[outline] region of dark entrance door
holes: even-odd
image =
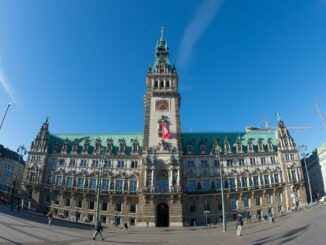
[[[169,225],[169,207],[168,205],[164,203],[159,203],[157,207],[156,220],[156,226],[159,227],[168,227]]]

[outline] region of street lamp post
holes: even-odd
[[[223,178],[222,167],[222,163],[220,157],[220,148],[219,146],[216,155],[216,160],[217,160],[219,164],[220,180],[221,197],[222,201],[222,208],[223,224],[223,232],[225,232],[227,230],[226,225],[225,209],[224,196],[224,191]]]
[[[3,117],[0,125],[0,130],[2,128],[4,121],[6,117],[8,111],[11,105],[11,103],[8,103],[5,113]]]
[[[208,214],[211,212],[209,210],[205,210],[204,213],[206,217],[206,226],[208,226]]]
[[[306,160],[306,155],[305,151],[307,150],[307,146],[302,144],[298,146],[298,151],[301,152],[301,155],[303,158],[304,163],[307,177],[309,191],[310,199],[310,203],[311,209],[313,212],[313,203],[311,187],[310,179],[309,174],[307,167]]]
[[[106,148],[105,147],[101,147],[97,153],[97,154],[100,158],[99,169],[100,171],[98,175],[97,182],[97,198],[96,215],[96,221],[100,220],[99,219],[99,211],[100,207],[99,203],[100,201],[101,181],[103,169],[104,162],[104,158],[105,160],[107,156]]]

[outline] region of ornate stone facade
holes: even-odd
[[[203,225],[206,221],[204,211],[209,211],[206,218],[210,224],[219,222],[221,215],[221,181],[224,185],[226,214],[230,221],[238,211],[252,217],[269,212],[276,214],[283,212],[306,202],[305,190],[300,160],[295,144],[281,118],[279,117],[277,130],[262,132],[206,133],[182,133],[180,125],[180,95],[178,91],[178,79],[176,68],[170,64],[167,44],[162,35],[156,47],[156,57],[154,65],[149,68],[146,78],[144,133],[116,135],[59,135],[50,133],[48,120],[44,123],[30,149],[24,175],[25,200],[29,207],[44,211],[52,209],[54,214],[67,219],[94,223],[97,206],[96,193],[100,190],[99,206],[100,218],[106,223],[128,222],[132,225],[175,226]],[[171,135],[168,139],[162,140],[162,123],[163,119]]]

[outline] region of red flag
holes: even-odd
[[[167,128],[166,125],[165,121],[163,119],[162,121],[162,138],[163,140],[166,139],[170,137],[170,133]]]

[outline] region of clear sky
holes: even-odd
[[[170,49],[170,61],[176,65],[180,81],[181,105],[181,131],[243,131],[247,125],[264,126],[263,119],[268,117],[271,127],[276,125],[276,112],[280,112],[287,126],[313,126],[311,130],[291,131],[296,142],[308,144],[309,152],[326,140],[326,133],[312,101],[317,100],[326,118],[326,0],[223,0],[178,0],[152,1],[148,0],[84,1],[79,0],[33,1],[0,0],[0,114],[2,118],[8,103],[13,102],[0,133],[0,143],[14,150],[22,143],[28,148],[48,115],[51,133],[93,133],[142,132],[144,125],[144,108],[145,78],[148,66],[154,62],[154,51],[156,43],[160,36],[160,26],[166,27],[164,34]]]

